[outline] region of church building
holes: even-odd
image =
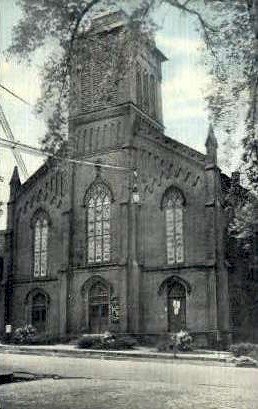
[[[167,59],[151,40],[143,42],[140,50],[135,50],[133,41],[128,49],[135,58],[125,60],[126,67],[121,67],[121,74],[115,82],[105,71],[118,55],[120,36],[128,30],[123,13],[118,12],[96,17],[87,36],[82,35],[77,42],[77,49],[71,74],[71,97],[68,146],[70,159],[61,161],[49,160],[22,185],[16,167],[10,182],[4,268],[5,280],[0,289],[1,300],[5,315],[2,325],[11,324],[14,329],[28,323],[53,337],[61,337],[69,334],[113,332],[153,336],[186,329],[194,338],[196,345],[211,346],[226,341],[229,336],[228,278],[224,252],[225,219],[224,204],[226,192],[225,177],[217,166],[217,142],[211,126],[208,132],[205,155],[165,135],[162,114],[161,84],[162,80],[162,63]]]

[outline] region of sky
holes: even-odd
[[[206,89],[209,85],[209,77],[201,63],[201,51],[204,45],[200,35],[196,30],[197,22],[177,11],[165,6],[155,14],[155,18],[160,28],[156,35],[156,43],[169,60],[163,64],[163,83],[162,87],[164,124],[166,129],[165,133],[169,136],[200,151],[205,152],[204,146],[207,135],[208,125],[208,115],[204,98]],[[39,140],[43,137],[45,130],[45,124],[36,117],[33,112],[33,106],[40,94],[39,58],[30,67],[19,63],[13,58],[7,62],[3,54],[4,50],[10,45],[13,26],[16,24],[21,15],[21,11],[14,0],[0,0],[0,82],[30,103],[31,107],[16,99],[0,89],[0,101],[16,140],[23,143],[39,147]],[[4,182],[0,183],[0,200],[6,204],[8,200],[9,188],[9,182],[15,163],[12,150],[0,148],[0,176],[4,177]],[[37,157],[21,153],[30,175],[42,164],[42,160]],[[0,218],[0,229],[5,228],[6,210]],[[0,127],[0,138],[6,137]],[[44,61],[43,51],[40,56],[40,60]],[[22,181],[24,181],[22,174],[20,174]]]

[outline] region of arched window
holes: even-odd
[[[110,193],[104,185],[99,184],[94,186],[90,192],[87,207],[87,244],[88,262],[93,263],[110,262],[110,206],[111,204]]]
[[[47,268],[48,238],[48,222],[45,217],[41,217],[37,219],[37,220],[34,226],[34,277],[42,277],[46,276],[47,272]]]
[[[31,314],[31,323],[38,331],[39,332],[43,332],[46,330],[47,310],[47,302],[46,297],[45,295],[41,293],[37,293],[34,297],[33,295],[31,309],[32,307]]]
[[[183,225],[183,214],[184,200],[182,195],[180,191],[176,189],[172,188],[165,195],[163,203],[163,207],[165,211],[166,221],[166,232],[167,254],[167,263],[170,264],[182,263],[184,260],[184,248]]]

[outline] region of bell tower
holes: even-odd
[[[94,18],[90,29],[76,40],[75,52],[71,74],[70,131],[69,137],[75,156],[82,156],[97,153],[106,152],[111,149],[116,149],[129,143],[134,113],[142,116],[153,124],[161,131],[163,130],[161,91],[161,63],[167,59],[156,47],[154,41],[147,38],[141,42],[137,41],[135,34],[127,23],[129,18],[124,12],[119,11],[98,16]]]

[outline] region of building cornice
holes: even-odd
[[[128,115],[134,113],[138,114],[143,119],[147,121],[148,123],[161,132],[165,131],[164,130],[164,125],[147,114],[138,108],[132,101],[128,101],[128,102],[117,105],[112,107],[106,108],[100,110],[96,110],[81,114],[77,115],[70,115],[69,121],[72,126],[87,124],[93,122],[100,120],[117,117],[119,116]]]
[[[209,269],[214,269],[216,265],[217,264],[213,261],[206,261],[208,262],[194,263],[196,264],[189,263],[185,263],[181,265],[167,265],[151,266],[143,265],[142,267],[142,271],[151,273],[152,272],[162,272],[166,273],[173,272],[173,273],[191,269],[192,270],[196,270],[201,271]]]

